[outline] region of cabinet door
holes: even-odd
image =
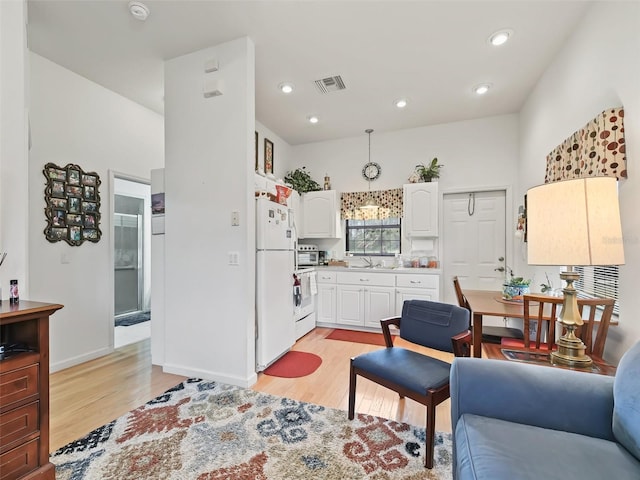
[[[403,186],[404,206],[404,228],[405,234],[409,237],[433,237],[438,236],[438,183],[434,182],[408,184]]]
[[[336,286],[332,285],[318,284],[317,309],[317,321],[324,323],[336,323]]]
[[[336,320],[338,324],[355,325],[361,326],[364,325],[364,287],[358,286],[338,285],[337,290],[337,318]]]
[[[337,238],[336,226],[337,218],[337,212],[336,191],[321,191],[317,192],[308,192],[303,195],[303,238]]]
[[[382,287],[369,287],[365,289],[365,326],[377,328],[381,328],[380,321],[382,319],[390,317],[395,315],[395,289]]]
[[[403,305],[405,300],[411,300],[415,299],[419,300],[438,301],[438,289],[424,289],[398,288],[396,291],[396,315],[401,316]]]

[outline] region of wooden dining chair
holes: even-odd
[[[469,329],[469,312],[457,306],[443,303],[420,300],[406,300],[403,305],[402,316],[381,320],[381,324],[386,344],[386,348],[362,354],[351,359],[348,408],[348,419],[353,420],[355,413],[356,387],[357,376],[363,377],[398,393],[401,398],[407,397],[426,406],[426,443],[425,466],[432,469],[434,460],[435,422],[436,406],[449,398],[450,364],[437,358],[404,348],[394,347],[390,329],[391,324],[399,328],[399,336],[406,341],[444,352],[450,352],[457,356],[470,356],[471,348],[471,333]]]
[[[524,320],[524,331],[529,332],[533,321],[536,326],[534,340],[528,335],[521,341],[511,339],[504,339],[500,344],[505,347],[545,350],[554,350],[556,333],[555,331],[556,320],[563,302],[563,298],[531,294],[523,297]],[[579,298],[577,302],[579,311],[585,324],[575,330],[576,336],[582,340],[586,348],[584,352],[588,355],[602,358],[615,302],[615,299],[589,299]],[[565,334],[562,330],[559,334]],[[594,338],[594,329],[596,333]]]
[[[482,330],[482,343],[501,343],[501,339],[503,338],[524,339],[523,332],[517,328],[496,326],[487,326],[483,325]],[[468,310],[472,314],[471,310],[462,290],[458,277],[454,275],[453,280],[454,288],[459,306]]]

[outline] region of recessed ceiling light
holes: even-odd
[[[284,93],[287,94],[293,92],[294,88],[293,84],[289,83],[281,83],[278,88]]]
[[[473,88],[473,92],[478,95],[483,95],[487,93],[491,87],[491,84],[486,83],[488,84],[480,84]]]
[[[149,8],[143,3],[139,1],[132,1],[128,3],[129,9],[132,16],[136,19],[141,21],[145,21],[148,17],[150,13]]]
[[[498,46],[502,45],[508,41],[511,36],[513,36],[513,30],[509,29],[503,29],[494,33],[489,37],[488,42],[494,46]]]
[[[405,99],[399,99],[395,101],[394,104],[396,107],[401,109],[406,107],[407,105],[407,100]]]
[[[317,116],[313,115],[308,117],[308,121],[312,124],[317,124],[319,122],[319,118]]]

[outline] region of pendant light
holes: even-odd
[[[368,189],[369,193],[367,198],[359,208],[362,210],[371,211],[379,208],[379,207],[374,200],[371,194],[371,178],[367,176],[368,180]],[[373,133],[373,129],[366,129],[365,131],[368,135],[368,151],[369,149],[368,162],[370,165],[371,161],[371,133]]]

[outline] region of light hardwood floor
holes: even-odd
[[[185,377],[163,373],[161,367],[151,365],[149,339],[124,347],[107,356],[52,374],[50,382],[50,420],[51,432],[50,445],[51,451],[85,435],[94,429],[141,405],[182,381]],[[255,390],[339,409],[346,410],[348,401],[349,358],[382,347],[371,345],[324,339],[331,329],[317,328],[296,343],[293,349],[318,354],[323,360],[322,365],[312,374],[305,377],[292,379],[275,377],[260,374],[257,383],[253,386]],[[420,426],[425,426],[425,407],[409,399],[400,400],[397,394],[359,377],[356,400],[356,412],[374,415]],[[446,401],[438,407],[436,415],[436,430],[450,432],[450,402]],[[452,355],[436,352],[409,344],[398,337],[394,344],[425,352],[447,361],[452,361]]]

